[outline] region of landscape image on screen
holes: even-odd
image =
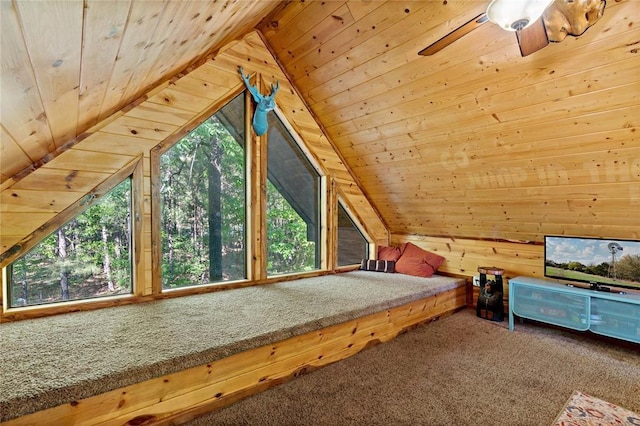
[[[617,240],[590,238],[566,237],[545,236],[545,277],[596,284],[636,289],[640,289],[640,241],[634,240]]]

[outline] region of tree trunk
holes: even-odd
[[[67,272],[67,240],[65,232],[63,227],[58,229],[57,237],[58,235],[58,242],[57,249],[61,267],[60,274],[60,278],[61,292],[62,300],[69,300],[68,270]]]
[[[101,232],[102,234],[103,261],[103,273],[107,280],[108,286],[108,290],[114,292],[115,288],[111,275],[111,266],[109,253],[108,246],[108,235],[106,225],[103,224]]]
[[[208,218],[209,232],[209,278],[210,282],[218,281],[222,279],[222,222],[221,199],[221,175],[220,166],[222,155],[222,150],[219,143],[212,137],[211,144],[211,159],[208,165],[208,204],[209,210]]]

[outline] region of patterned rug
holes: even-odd
[[[579,391],[575,391],[566,404],[554,422],[554,426],[605,426],[618,425],[623,426],[632,425],[636,425],[640,426],[640,415],[623,408],[616,405],[588,395]]]

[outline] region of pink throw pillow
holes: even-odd
[[[396,261],[400,258],[402,253],[399,247],[395,247],[379,246],[377,255],[378,253],[377,259],[380,260],[392,261]]]
[[[401,256],[396,263],[395,270],[398,273],[423,277],[429,277],[433,275],[445,260],[445,258],[436,254],[423,249],[412,243],[407,243]]]

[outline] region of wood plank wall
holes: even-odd
[[[179,0],[155,1],[140,0],[104,1],[37,1],[7,0],[0,2],[2,35],[2,114],[1,118],[3,159],[0,176],[0,185],[4,188],[15,174],[29,167],[36,167],[47,155],[132,102],[152,88],[170,79],[183,69],[209,55],[220,47],[252,30],[262,17],[280,6],[278,1],[258,1],[230,0],[223,2],[187,2]]]
[[[284,12],[263,23],[262,31],[276,54],[391,231],[395,235],[445,236],[460,239],[541,242],[545,234],[626,238],[640,238],[640,74],[638,70],[638,44],[640,40],[640,9],[636,1],[608,1],[603,18],[579,37],[571,37],[524,58],[520,56],[514,35],[488,23],[429,58],[416,55],[419,50],[486,9],[486,2],[467,1],[445,2],[363,2],[352,0],[325,2],[311,0],[291,3]]]
[[[259,73],[268,81],[280,80],[280,89],[276,98],[277,104],[295,131],[299,134],[317,163],[332,183],[327,187],[340,193],[374,242],[378,244],[387,244],[390,238],[386,227],[359,188],[299,97],[258,33],[254,31],[241,40],[230,43],[214,57],[184,75],[179,76],[149,92],[141,101],[105,120],[72,143],[65,146],[57,156],[1,192],[0,197],[0,266],[4,267],[77,212],[83,199],[88,196],[94,199],[102,194],[95,189],[116,185],[124,177],[120,171],[141,160],[143,181],[140,187],[142,215],[139,269],[135,283],[137,297],[159,296],[159,285],[153,286],[154,266],[152,247],[158,231],[153,229],[152,210],[151,150],[164,141],[177,140],[242,90],[243,83],[237,72],[238,65],[242,65],[245,72]]]
[[[478,275],[477,267],[496,267],[504,270],[503,281],[504,279],[505,305],[508,309],[508,279],[521,275],[539,278],[544,278],[544,248],[542,244],[502,241],[498,241],[445,237],[435,237],[400,234],[392,234],[391,243],[396,246],[409,242],[445,257],[445,261],[439,269],[440,274],[464,277],[467,281],[469,289],[471,287],[472,277]],[[467,305],[474,305],[477,299],[477,289],[467,293]]]
[[[434,237],[393,234],[392,243],[396,246],[406,242],[411,242],[427,250],[432,251],[446,258],[445,262],[439,270],[444,273],[459,276],[471,277],[478,274],[476,268],[494,266],[505,270],[505,278],[512,278],[519,275],[524,275],[539,278],[544,278],[544,249],[542,244],[529,244],[514,242],[482,240],[445,237]]]

